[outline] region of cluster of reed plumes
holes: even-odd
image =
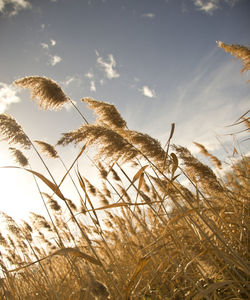
[[[160,142],[146,134],[130,130],[115,106],[105,102],[85,98],[81,100],[97,114],[97,121],[90,125],[83,116],[84,123],[80,128],[63,134],[55,147],[43,141],[31,141],[21,126],[10,116],[5,114],[0,116],[0,128],[2,136],[9,142],[11,151],[21,168],[32,174],[39,193],[47,212],[46,217],[32,212],[29,221],[17,222],[3,212],[0,214],[1,222],[6,228],[0,235],[1,256],[0,265],[1,270],[0,299],[60,299],[64,300],[101,299],[247,299],[249,295],[249,255],[248,251],[249,205],[249,158],[238,154],[236,147],[233,152],[241,159],[231,164],[230,170],[225,173],[223,178],[218,178],[212,169],[197,159],[184,147],[171,145],[171,139],[174,133],[174,123],[165,147],[161,146]],[[42,108],[49,109],[61,108],[67,101],[74,104],[54,81],[39,76],[18,80],[17,84],[31,89],[33,98],[37,98]],[[65,146],[71,143],[80,144],[79,154],[68,168],[59,155],[60,146]],[[78,163],[90,147],[95,156],[88,156],[98,175],[98,179],[84,177]],[[47,165],[44,155],[61,161],[65,174],[60,182],[56,181]],[[46,174],[34,171],[24,153],[14,145],[36,153],[46,169]],[[68,176],[71,180],[72,186],[78,193],[78,199],[69,199],[65,197],[61,187]],[[216,168],[221,169],[223,165],[219,159],[207,151],[203,145],[196,143],[202,153],[210,159]],[[245,114],[234,126],[250,124]],[[51,193],[41,192],[40,181],[47,185]]]

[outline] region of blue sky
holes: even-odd
[[[94,120],[92,114],[80,100],[83,97],[90,97],[115,104],[127,122],[129,128],[145,132],[157,138],[164,144],[168,137],[172,122],[176,124],[173,142],[186,146],[195,151],[192,141],[204,144],[208,149],[220,154],[221,147],[216,138],[216,134],[221,135],[230,131],[225,126],[232,123],[249,108],[249,73],[240,74],[241,63],[217,47],[216,40],[231,44],[249,45],[250,29],[250,0],[244,0],[96,0],[89,1],[73,0],[0,0],[0,113],[12,114],[24,128],[31,139],[41,139],[53,144],[59,139],[61,133],[79,127],[82,121],[74,110],[69,108],[56,112],[39,110],[37,105],[31,102],[28,91],[16,88],[11,84],[14,80],[27,76],[46,76],[58,82],[69,97],[75,101],[82,112],[90,121]],[[9,200],[2,202],[0,209],[19,218],[32,210],[40,209],[34,200],[35,191],[31,187],[29,175],[11,170],[0,170],[2,189],[2,197]],[[9,165],[13,163],[6,143],[0,142],[0,165]],[[75,149],[59,149],[69,165]],[[27,153],[35,168],[40,166],[31,153]],[[26,201],[17,203],[17,195]],[[50,162],[58,173],[59,167]],[[231,137],[222,137],[230,142]],[[242,149],[247,152],[246,145]]]

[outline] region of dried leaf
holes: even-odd
[[[170,156],[171,156],[173,161],[171,173],[172,173],[172,179],[174,176],[174,174],[176,170],[178,167],[178,160],[177,156],[173,153],[171,153]]]
[[[35,171],[28,169],[16,166],[8,166],[4,167],[0,167],[3,168],[15,168],[24,170],[31,173],[41,179],[56,195],[63,200],[65,200],[65,198],[61,192],[59,188],[56,184],[53,183],[44,176],[41,174]]]
[[[134,176],[132,182],[134,183],[141,175],[148,166],[149,165],[146,165],[142,167]]]
[[[93,257],[89,255],[84,253],[77,249],[68,247],[70,248],[63,248],[58,250],[47,256],[35,261],[28,264],[24,266],[13,269],[8,271],[8,273],[15,272],[16,272],[23,269],[28,267],[38,262],[40,262],[48,258],[52,257],[56,255],[65,255],[70,254],[74,256],[75,257],[79,257],[84,259],[88,261],[93,264],[100,265],[102,264],[99,261]]]
[[[51,256],[58,255],[63,255],[70,254],[74,256],[75,257],[79,257],[89,261],[90,263],[98,265],[101,265],[99,261],[93,257],[80,251],[80,250],[73,248],[69,248],[71,247],[67,248],[60,249],[53,253]]]
[[[81,150],[74,161],[70,167],[67,171],[65,175],[63,177],[61,181],[58,186],[59,188],[69,173],[70,171],[73,167],[76,162],[82,154],[86,148],[86,143],[82,148]]]
[[[148,263],[150,259],[150,257],[143,257],[139,262],[136,269],[135,270],[125,290],[125,299],[128,300],[129,300],[129,294],[130,296],[132,286],[137,276],[143,269]]]

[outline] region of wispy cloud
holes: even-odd
[[[90,79],[94,78],[94,74],[90,71],[84,75],[89,79]]]
[[[67,77],[67,79],[62,83],[65,84],[67,86],[74,82],[78,80],[75,76],[71,76]]]
[[[203,63],[199,66],[189,82],[184,85],[179,85],[174,106],[172,109],[172,117],[176,122],[176,139],[175,143],[188,144],[193,140],[205,145],[208,149],[213,150],[220,147],[215,138],[216,134],[222,135],[229,133],[226,125],[230,124],[249,109],[249,95],[247,95],[244,88],[245,82],[243,75],[235,71],[235,64],[230,61],[227,63],[219,65],[213,71],[211,66],[212,58],[215,60],[214,56],[204,60],[204,62],[207,66],[206,68]],[[231,140],[231,136],[223,136],[223,141]],[[234,93],[231,92],[233,87]],[[190,146],[194,149],[196,147]]]
[[[105,61],[100,55],[99,57],[99,53],[96,51],[97,58],[97,62],[99,66],[103,68],[107,78],[110,79],[119,78],[120,76],[120,75],[116,70],[116,62],[113,55],[111,54],[108,55],[108,60]]]
[[[43,49],[49,49],[49,44],[47,43],[42,42],[42,43],[39,44],[41,45]],[[56,44],[56,41],[54,39],[50,39],[50,44],[53,48]]]
[[[141,17],[146,18],[152,19],[155,18],[155,14],[153,13],[145,13],[141,15]]]
[[[92,79],[90,82],[90,91],[95,92],[96,92],[96,88],[95,83]]]
[[[41,47],[44,49],[49,49],[49,45],[45,43],[40,43]]]
[[[0,113],[2,113],[6,112],[8,108],[11,104],[20,102],[22,100],[17,96],[18,90],[18,88],[12,85],[9,85],[5,83],[1,82],[0,83]]]
[[[149,88],[149,87],[145,85],[146,86],[144,86],[140,89],[138,90],[141,91],[142,94],[147,97],[152,98],[156,97],[156,94],[154,90]]]
[[[233,7],[238,1],[239,0],[193,0],[194,5],[198,8],[198,10],[202,11],[210,15],[213,15],[214,11],[220,9],[223,3],[230,5]]]
[[[96,86],[94,78],[95,77],[93,71],[91,70],[85,74],[85,77],[89,79],[90,87],[90,91],[95,92],[96,92]]]
[[[0,0],[0,13],[11,17],[12,16],[17,15],[21,10],[30,9],[31,7],[31,5],[29,1],[25,0]]]
[[[50,63],[49,61],[50,65],[54,66],[62,61],[62,58],[60,56],[56,55],[51,55],[50,58]]]
[[[40,43],[41,47],[45,50],[45,54],[48,58],[49,56],[49,60],[48,64],[54,66],[62,61],[62,58],[60,56],[56,55],[49,54],[51,53],[50,49],[52,49],[49,47],[54,47],[56,44],[56,40],[52,39],[50,39],[49,43],[43,43],[45,42]]]
[[[194,4],[198,9],[199,10],[204,12],[208,14],[213,14],[213,12],[219,8],[218,3],[219,5],[219,1],[217,0],[209,0],[211,1],[203,0],[195,0],[194,3]]]
[[[232,149],[232,144],[233,138],[230,134],[233,132],[232,127],[226,127],[235,121],[249,109],[249,92],[246,87],[248,74],[240,74],[240,62],[230,60],[222,62],[216,47],[201,60],[197,67],[192,70],[185,82],[180,83],[164,95],[157,96],[157,102],[163,113],[155,113],[154,110],[149,110],[146,105],[140,108],[142,115],[147,114],[147,118],[153,121],[144,125],[144,131],[160,140],[164,146],[168,137],[167,128],[170,132],[171,123],[175,122],[175,131],[172,140],[173,144],[185,146],[192,151],[197,152],[197,147],[192,144],[193,141],[203,144],[219,158],[223,157],[225,153],[220,145],[228,145],[228,150]],[[221,143],[216,139],[219,135]],[[240,139],[245,139],[241,134]]]
[[[54,39],[50,39],[51,46],[55,46],[56,45],[56,41]]]

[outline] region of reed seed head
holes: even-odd
[[[28,165],[28,160],[21,151],[15,148],[11,147],[9,149],[11,150],[12,154],[14,157],[16,161],[20,166],[24,167]]]
[[[53,199],[50,195],[46,193],[42,193],[47,199],[49,205],[52,210],[56,211],[60,211],[61,209],[61,207],[56,200]]]
[[[31,93],[32,99],[33,100],[37,98],[39,102],[39,106],[46,111],[47,109],[56,110],[61,109],[63,105],[69,101],[69,97],[65,95],[60,86],[54,81],[50,79],[45,77],[35,76],[25,77],[15,81],[14,83],[18,86],[25,88],[29,88]]]
[[[207,187],[208,190],[211,190],[219,192],[223,192],[223,190],[216,176],[212,170],[207,166],[202,163],[192,155],[188,149],[184,147],[178,146],[173,146],[173,147],[178,154],[179,157],[181,158],[189,173],[191,175],[197,176],[200,181],[203,185]]]
[[[211,160],[215,167],[219,168],[220,170],[222,167],[222,165],[220,160],[215,156],[209,153],[205,147],[205,146],[202,145],[196,142],[193,143],[199,148],[201,153],[205,156],[206,156]]]
[[[33,224],[35,228],[35,229],[40,230],[40,228],[44,228],[51,232],[52,232],[51,226],[50,225],[46,219],[41,215],[37,214],[33,212],[30,212],[31,216],[31,219]]]
[[[129,161],[138,155],[137,150],[125,139],[117,132],[113,130],[103,126],[95,125],[82,125],[78,130],[72,131],[68,133],[64,133],[62,138],[58,141],[57,145],[66,145],[73,142],[77,144],[81,142],[86,142],[89,146],[96,145],[99,147],[99,157],[113,161],[117,161],[119,158],[123,161]]]
[[[88,107],[94,111],[98,118],[97,119],[97,124],[103,126],[109,127],[113,129],[124,128],[126,127],[126,121],[123,119],[118,111],[115,106],[109,103],[95,100],[90,98],[83,98],[82,101],[88,104]]]
[[[241,59],[243,64],[243,67],[241,71],[242,72],[249,70],[250,70],[250,48],[242,45],[233,44],[229,45],[224,43],[220,41],[217,42],[217,43],[219,47],[223,49],[225,52],[229,52],[230,53],[237,58]]]
[[[14,118],[7,114],[0,114],[0,132],[5,138],[8,142],[10,144],[18,144],[27,149],[31,148],[31,142],[27,135],[24,132],[22,128],[16,121]]]
[[[35,140],[34,142],[40,147],[41,151],[47,155],[48,157],[53,158],[58,158],[58,154],[54,146],[47,143],[43,141],[41,141]]]
[[[159,141],[146,134],[140,132],[129,130],[121,130],[120,132],[124,138],[125,138],[133,145],[140,150],[142,154],[150,160],[151,160],[156,164],[157,168],[158,166],[161,170],[164,165],[167,166],[168,164],[165,159],[166,155],[166,154]]]

